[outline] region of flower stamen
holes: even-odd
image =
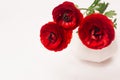
[[[95,28],[91,30],[91,35],[92,39],[98,40],[101,39],[102,35],[99,28],[97,27],[93,27]]]
[[[64,13],[62,18],[65,22],[69,22],[73,19],[70,18],[72,17],[70,16],[66,13],[65,14]]]
[[[56,40],[56,35],[52,32],[51,31],[48,37],[48,39],[49,41],[54,43]]]

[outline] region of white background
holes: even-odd
[[[116,10],[118,18],[118,23],[116,33],[116,39],[118,46],[118,48],[116,52],[115,50],[115,55],[110,59],[102,63],[94,63],[80,60],[78,57],[75,57],[75,51],[80,54],[80,50],[76,51],[77,47],[77,46],[80,41],[79,39],[75,38],[76,36],[77,35],[73,36],[72,40],[68,47],[62,51],[57,53],[50,51],[46,50],[40,42],[39,35],[41,26],[50,21],[52,21],[52,17],[51,13],[53,8],[63,2],[65,0],[0,0],[0,80],[120,80],[120,52],[119,48],[120,40],[120,28],[119,24],[120,18],[120,8],[119,10],[120,1],[118,0],[103,0],[110,3],[109,9],[113,9]],[[75,3],[79,5],[79,7],[87,7],[94,1],[92,0],[70,0]],[[75,31],[73,35],[76,34]]]

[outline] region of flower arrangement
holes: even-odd
[[[107,7],[108,7],[109,3],[101,2],[100,0],[96,0],[87,8],[80,8],[72,2],[66,1],[61,4],[60,4],[53,9],[52,14],[53,18],[53,22],[49,22],[45,24],[41,27],[40,34],[40,40],[44,47],[51,51],[56,51],[54,52],[60,51],[66,48],[70,42],[72,37],[72,33],[74,29],[78,28],[77,34],[78,34],[80,40],[87,48],[96,50],[100,50],[104,48],[109,46],[111,44],[115,37],[115,32],[114,27],[115,29],[117,25],[115,16],[116,14],[114,10],[106,11]],[[80,11],[82,10],[86,11],[83,13]]]

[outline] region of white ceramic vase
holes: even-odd
[[[117,44],[115,40],[107,47],[102,49],[98,50],[91,49],[82,44],[82,43],[79,38],[76,32],[74,35],[73,41],[71,45],[74,45],[72,49],[74,49],[73,52],[74,52],[73,56],[74,54],[77,58],[81,58],[80,59],[89,61],[94,62],[102,62],[110,58],[116,53],[117,49]]]

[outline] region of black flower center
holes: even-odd
[[[51,32],[50,33],[48,37],[48,40],[51,42],[55,42],[57,38],[56,37],[55,33]]]
[[[98,40],[102,38],[102,34],[99,28],[98,27],[94,27],[91,31],[91,35],[92,39]]]
[[[70,15],[66,13],[64,14],[63,15],[62,19],[66,22],[70,22],[72,19]]]

